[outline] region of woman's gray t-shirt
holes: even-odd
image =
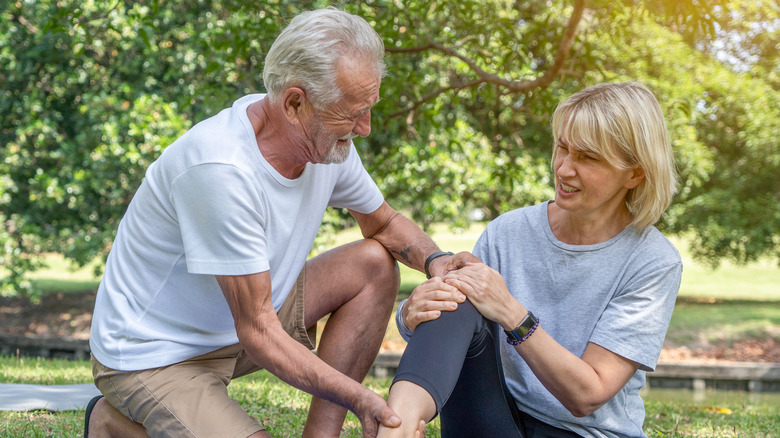
[[[649,227],[640,232],[630,226],[608,241],[593,245],[572,245],[561,242],[552,234],[547,214],[548,203],[510,211],[490,223],[475,245],[474,254],[486,264],[500,272],[513,296],[540,319],[540,325],[558,342],[580,358],[590,341],[639,364],[640,368],[623,389],[592,415],[576,418],[546,390],[512,346],[503,342],[501,354],[507,384],[520,410],[554,426],[571,430],[584,436],[623,437],[641,437],[645,411],[639,391],[645,384],[645,373],[655,368],[672,313],[680,283],[682,266],[679,254],[672,244],[654,227]]]

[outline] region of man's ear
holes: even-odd
[[[306,100],[305,92],[301,88],[295,87],[291,87],[284,91],[283,96],[283,100],[284,112],[287,118],[290,122],[295,124],[300,123],[299,119],[302,111],[303,111]]]

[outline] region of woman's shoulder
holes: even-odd
[[[647,226],[649,227],[635,233],[634,244],[636,246],[635,253],[640,254],[648,261],[652,260],[657,264],[669,265],[682,263],[681,257],[679,252],[671,240],[669,239],[654,226]]]
[[[546,234],[543,227],[547,226],[546,203],[518,208],[504,213],[489,222],[475,245],[475,254],[496,269],[499,254],[526,250],[528,248],[541,248],[539,239],[543,239]]]
[[[529,223],[540,223],[546,220],[547,216],[547,207],[548,203],[544,202],[539,204],[521,207],[507,212],[500,215],[488,224],[488,228],[492,228],[499,229],[505,227],[516,227],[520,222]]]

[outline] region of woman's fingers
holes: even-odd
[[[418,325],[424,322],[434,320],[441,316],[441,311],[428,311],[426,312],[417,312],[410,315],[408,319],[405,323],[409,330],[414,331]]]
[[[446,283],[462,291],[482,315],[489,319],[496,321],[501,319],[508,306],[514,299],[507,288],[503,278],[498,272],[484,264],[469,264],[462,269],[451,272],[443,278]]]

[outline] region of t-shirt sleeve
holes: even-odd
[[[364,167],[356,150],[353,143],[348,159],[343,164],[328,205],[332,207],[341,208],[347,208],[365,214],[372,213],[382,205],[384,198],[381,192],[373,180]]]
[[[413,334],[410,329],[407,328],[404,323],[402,313],[403,315],[403,309],[408,299],[403,299],[399,304],[396,311],[396,325],[399,333],[406,342],[410,341]]]
[[[269,269],[261,198],[247,176],[234,166],[223,164],[202,164],[190,168],[173,181],[170,196],[179,224],[188,270],[192,274],[242,275],[266,271]]]
[[[643,371],[653,371],[657,363],[672,314],[681,280],[682,264],[679,260],[638,276],[629,282],[622,292],[610,301],[595,328],[590,341],[639,364]]]
[[[492,267],[491,262],[489,240],[489,235],[490,225],[480,235],[476,242],[472,251],[472,254],[477,257],[485,264]]]

